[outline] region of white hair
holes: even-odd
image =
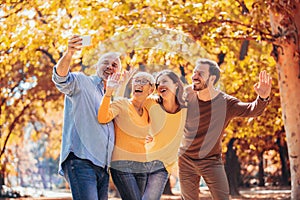
[[[155,82],[155,80],[153,76],[154,75],[149,74],[151,73],[145,72],[138,72],[133,76],[133,80],[134,79],[138,77],[142,77],[147,79],[150,83],[152,86]]]

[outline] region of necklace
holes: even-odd
[[[141,117],[143,113],[143,108],[141,107],[136,106],[133,104],[134,107],[137,112]]]

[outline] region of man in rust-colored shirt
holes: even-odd
[[[259,77],[259,82],[254,85],[254,89],[258,96],[255,101],[248,103],[241,102],[240,100],[218,90],[214,86],[220,78],[220,70],[218,65],[213,61],[206,59],[199,59],[196,64],[192,77],[192,85],[186,88],[186,98],[188,105],[187,117],[182,144],[180,148],[180,155],[178,163],[179,167],[179,176],[182,199],[187,200],[195,200],[199,199],[199,182],[202,175],[211,193],[212,199],[225,200],[229,199],[229,187],[221,156],[223,132],[233,117],[254,117],[259,116],[263,112],[269,101],[269,97],[271,90],[271,77],[264,71],[260,72]]]

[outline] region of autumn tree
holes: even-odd
[[[277,68],[279,79],[279,84],[283,119],[287,136],[289,156],[291,172],[292,199],[297,199],[300,195],[300,142],[299,138],[300,128],[300,97],[296,91],[299,90],[300,84],[300,5],[300,1],[275,1],[270,4],[270,15],[272,28],[272,32],[274,36],[273,49],[272,53],[277,63]]]
[[[187,0],[181,1],[158,0],[152,1],[76,1],[49,2],[39,1],[9,1],[1,3],[0,12],[1,38],[0,54],[1,66],[0,70],[1,82],[1,141],[0,150],[1,168],[4,173],[10,151],[23,133],[22,128],[30,123],[38,121],[44,124],[44,133],[52,134],[51,123],[44,118],[53,111],[62,112],[63,97],[54,87],[51,81],[52,69],[66,48],[67,37],[73,34],[92,35],[92,45],[76,55],[70,70],[80,70],[86,73],[91,73],[93,64],[101,53],[110,50],[117,50],[122,52],[123,67],[144,67],[147,71],[154,72],[166,67],[170,68],[180,74],[189,82],[195,59],[200,56],[209,57],[218,61],[223,73],[218,87],[244,101],[252,101],[257,97],[252,87],[257,80],[258,72],[265,69],[273,76],[272,101],[263,115],[254,119],[236,119],[227,127],[224,143],[224,152],[229,141],[233,138],[238,138],[235,147],[242,166],[250,160],[244,160],[247,154],[253,159],[265,151],[275,147],[278,131],[282,129],[284,119],[287,136],[292,175],[292,197],[299,195],[299,176],[296,172],[299,161],[299,125],[299,101],[295,91],[299,83],[299,65],[298,61],[299,49],[299,4],[291,1],[245,1],[239,0],[221,1],[205,0],[196,2]],[[32,136],[38,139],[41,132],[35,132]],[[47,156],[58,154],[48,151]],[[271,51],[276,60],[270,56]],[[57,144],[55,151],[59,151]],[[259,162],[256,158],[253,162]]]
[[[30,10],[35,7],[25,2],[16,2],[14,3],[1,4],[1,14],[0,18],[1,40],[0,54],[1,66],[0,72],[1,80],[1,100],[0,104],[1,108],[1,117],[0,121],[1,131],[0,156],[1,162],[0,166],[1,172],[1,184],[4,184],[4,179],[8,168],[12,168],[12,161],[16,156],[13,149],[21,143],[24,135],[24,128],[30,124],[34,124],[37,122],[43,123],[46,128],[47,109],[47,105],[57,101],[56,105],[51,105],[54,110],[61,110],[62,104],[56,100],[62,99],[60,94],[54,89],[51,83],[51,69],[59,55],[56,49],[55,54],[48,50],[53,44],[47,35],[47,29],[42,29],[47,27],[47,23],[37,15],[32,16]],[[39,133],[35,132],[31,137],[40,137]]]

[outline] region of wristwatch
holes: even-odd
[[[263,101],[267,101],[271,98],[268,96],[267,98],[263,98],[259,96],[259,99]]]

